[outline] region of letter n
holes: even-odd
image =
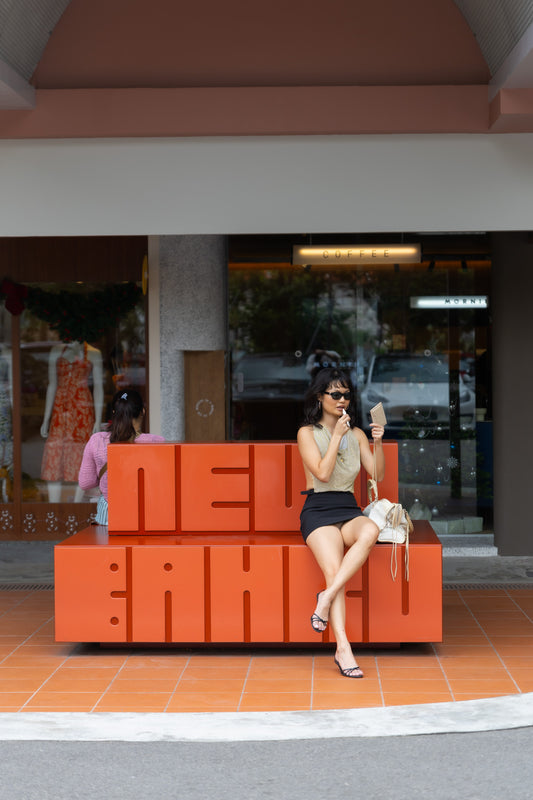
[[[108,449],[109,531],[114,533],[125,532],[176,532],[175,444],[111,444]],[[140,513],[144,507],[144,521]]]

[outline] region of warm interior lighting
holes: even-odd
[[[294,264],[288,261],[236,261],[232,260],[228,265],[230,271],[275,271],[282,270],[300,272],[305,265],[309,271],[314,268],[310,265]],[[440,257],[430,260],[426,259],[416,263],[410,262],[400,264],[402,272],[436,272],[441,270],[456,271],[461,269],[461,261],[458,256],[452,260]],[[491,264],[490,260],[468,258],[468,271],[474,271],[489,270]],[[334,264],[330,265],[321,265],[321,269],[338,270],[353,270],[357,265]],[[379,264],[372,265],[381,270],[393,270],[398,262]],[[367,264],[358,265],[363,269],[369,269]]]
[[[405,245],[401,244],[392,244],[388,245],[378,244],[355,244],[351,245],[342,245],[294,246],[292,263],[304,266],[318,266],[332,268],[339,266],[352,266],[360,264],[370,265],[377,264],[417,263],[421,261],[421,250],[420,245],[416,244]]]

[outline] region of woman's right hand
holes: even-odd
[[[351,421],[349,416],[345,411],[339,418],[335,426],[334,432],[338,435],[342,437],[350,428],[350,423]]]

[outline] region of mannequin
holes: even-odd
[[[60,502],[62,481],[77,482],[84,447],[91,434],[99,430],[103,406],[103,365],[101,351],[84,342],[74,341],[55,345],[51,349],[49,358],[48,379],[44,416],[40,431],[42,437],[46,439],[42,463],[41,478],[47,481],[49,502]],[[75,502],[81,502],[84,493],[78,485],[74,498]],[[93,376],[93,393],[89,388],[89,375]]]

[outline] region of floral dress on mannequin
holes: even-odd
[[[91,436],[95,422],[94,401],[89,386],[89,379],[93,365],[87,356],[87,344],[84,342],[82,355],[71,360],[64,356],[66,344],[56,362],[57,385],[48,433],[44,448],[41,475],[42,479],[48,481],[77,481],[85,444]]]

